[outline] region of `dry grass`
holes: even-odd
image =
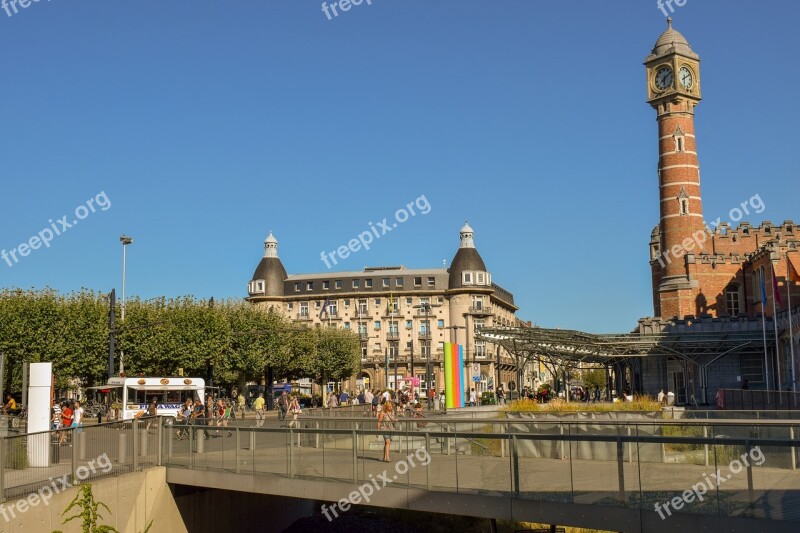
[[[622,412],[656,412],[661,411],[661,404],[656,400],[647,396],[635,396],[633,402],[599,403],[567,402],[562,399],[556,399],[544,404],[531,400],[526,399],[514,401],[504,410],[512,412]]]

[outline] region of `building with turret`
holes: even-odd
[[[699,145],[695,130],[695,111],[701,100],[700,58],[683,35],[673,28],[669,18],[667,30],[661,34],[644,63],[647,75],[648,102],[657,113],[659,154],[658,165],[659,223],[652,231],[649,245],[655,319],[645,319],[647,332],[706,331],[718,333],[769,329],[769,337],[774,340],[773,314],[785,322],[787,300],[800,304],[800,292],[795,282],[790,281],[789,269],[800,272],[798,256],[798,229],[790,219],[778,225],[767,221],[755,226],[744,218],[764,212],[766,206],[759,195],[745,196],[723,216],[710,221],[704,216],[700,182]],[[715,360],[716,372],[700,384],[700,362],[688,357],[668,357],[665,365],[649,360],[644,363],[644,390],[653,391],[663,388],[677,391],[680,400],[689,401],[704,385],[714,391],[716,387],[737,387],[746,380],[751,388],[785,389],[794,385],[797,341],[793,334],[783,331],[782,349],[765,354],[763,346]]]
[[[498,347],[474,339],[474,331],[485,326],[519,326],[513,295],[495,283],[475,245],[473,229],[466,223],[460,230],[460,244],[449,268],[411,269],[400,266],[369,267],[359,271],[288,275],[278,255],[278,243],[271,232],[264,242],[264,254],[248,285],[248,301],[262,308],[275,310],[291,320],[314,327],[339,327],[357,332],[361,339],[361,370],[344,387],[352,392],[364,386],[371,388],[394,388],[409,385],[411,381],[424,390],[431,384],[439,392],[444,384],[442,362],[445,341],[464,345],[465,360],[464,379],[475,386],[478,393],[495,389],[497,379],[507,388],[509,382],[516,379],[516,365],[510,355]]]

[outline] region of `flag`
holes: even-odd
[[[323,314],[328,316],[328,310],[327,310],[330,303],[329,299],[326,298],[324,302],[320,312],[319,317],[321,319],[323,318]]]
[[[794,282],[800,282],[800,273],[794,268],[794,263],[791,259],[787,257],[788,267],[788,279]]]
[[[390,315],[393,311],[393,293],[390,292],[390,297],[387,303],[386,316]]]
[[[766,306],[767,298],[764,278],[763,271],[760,271],[759,274],[761,294],[761,300],[762,306]]]
[[[773,264],[772,270],[773,293],[777,303],[779,306],[783,306],[781,295],[778,289],[778,283],[777,278]]]

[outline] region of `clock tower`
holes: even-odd
[[[659,180],[660,220],[651,242],[651,263],[654,285],[654,303],[656,316],[669,317],[694,314],[695,306],[694,300],[698,282],[691,274],[690,261],[706,241],[700,187],[699,166],[694,125],[694,111],[701,98],[699,68],[700,59],[683,35],[674,29],[670,17],[667,29],[658,39],[651,53],[645,60],[647,77],[648,103],[656,110],[658,126],[659,146],[658,176]]]

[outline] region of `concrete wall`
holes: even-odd
[[[92,486],[95,499],[107,505],[110,511],[101,510],[103,518],[98,524],[113,526],[122,533],[137,533],[143,531],[152,519],[151,533],[166,531],[173,533],[183,533],[188,531],[179,512],[166,481],[166,469],[162,466],[142,471],[93,481]],[[79,486],[57,493],[47,505],[41,502],[36,506],[20,512],[18,500],[6,501],[0,509],[0,533],[37,532],[49,532],[59,529],[65,533],[78,533],[82,531],[80,518],[62,525],[62,512],[79,492]],[[74,510],[65,516],[77,514]]]

